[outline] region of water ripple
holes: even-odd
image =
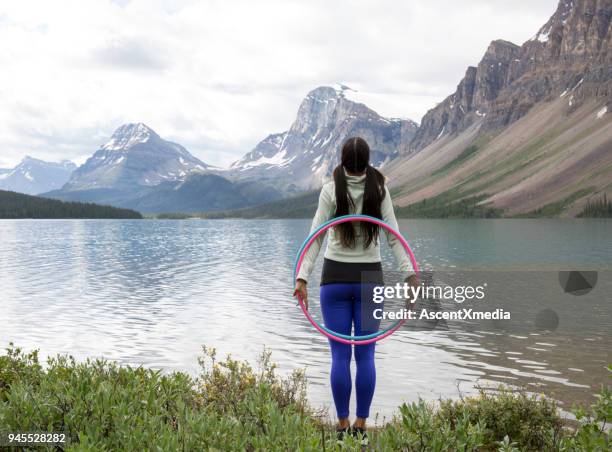
[[[222,353],[253,361],[267,345],[283,372],[306,367],[310,380],[309,395],[315,405],[330,406],[328,378],[329,356],[327,339],[315,333],[291,297],[292,269],[296,251],[310,228],[306,220],[133,221],[79,220],[20,221],[0,221],[1,344],[11,341],[26,348],[41,348],[41,354],[70,353],[78,358],[103,357],[126,363],[197,372],[197,358],[202,344],[214,346]],[[602,364],[610,360],[610,304],[592,306],[598,320],[584,319],[587,338],[565,330],[538,334],[524,332],[509,334],[466,321],[452,331],[401,331],[377,345],[378,388],[374,410],[388,417],[401,401],[457,396],[457,387],[468,393],[476,382],[532,385],[549,391],[567,404],[588,399],[606,375]],[[496,265],[533,263],[562,264],[567,255],[583,255],[592,265],[610,265],[611,249],[601,246],[609,236],[611,223],[536,223],[505,221],[401,221],[401,226],[422,265],[452,268],[473,265]],[[319,320],[316,289],[311,289],[313,315]],[[384,251],[385,268],[390,268],[391,253]],[[589,354],[581,349],[588,343]]]

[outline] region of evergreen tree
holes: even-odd
[[[101,219],[141,219],[142,215],[137,211],[90,203],[68,202],[34,196],[8,191],[0,190],[0,218],[5,219],[17,219],[22,218],[45,219],[82,218]]]

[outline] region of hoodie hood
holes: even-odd
[[[365,184],[366,175],[365,173],[361,175],[349,175],[344,169],[345,176],[347,181],[347,185],[355,187],[362,186]]]

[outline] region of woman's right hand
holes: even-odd
[[[414,288],[415,293],[419,285],[419,281],[416,275],[414,274],[405,279],[405,283],[406,283],[410,286],[408,296],[406,299],[406,308],[410,310],[414,309],[414,304],[416,301],[413,297],[413,292],[410,288]]]
[[[296,284],[293,295],[294,297],[298,297],[298,293],[303,302],[306,309],[308,309],[308,302],[307,283],[305,280],[301,279],[296,279]]]

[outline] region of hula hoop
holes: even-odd
[[[309,235],[302,245],[298,253],[294,267],[294,280],[296,279],[302,264],[303,259],[313,242],[328,229],[339,224],[352,221],[363,221],[373,223],[385,229],[396,236],[406,251],[410,259],[415,272],[418,278],[419,272],[418,265],[413,253],[408,244],[401,234],[386,223],[377,218],[365,215],[346,215],[329,220],[321,225]],[[341,343],[355,345],[363,345],[375,342],[391,335],[405,323],[405,319],[400,320],[395,323],[386,329],[371,334],[359,336],[353,336],[337,333],[316,322],[305,307],[302,297],[297,293],[298,301],[303,313],[312,325],[322,334],[331,339]]]
[[[347,221],[353,221],[357,217],[359,221],[364,221],[375,220],[376,224],[379,224],[381,220],[377,218],[365,215],[347,215],[331,219],[319,226],[303,243],[297,255],[296,262],[294,266],[294,280],[296,279],[300,269],[297,266],[298,261],[302,262],[299,258],[303,253],[306,254],[307,250],[316,238],[311,236],[317,233],[317,237],[335,224],[340,224],[335,220],[347,218]],[[317,322],[317,325],[328,333],[340,338],[351,340],[365,340],[377,337],[391,330],[397,326],[401,326],[401,320],[398,320],[390,326],[383,330],[366,335],[355,336],[338,333]]]

